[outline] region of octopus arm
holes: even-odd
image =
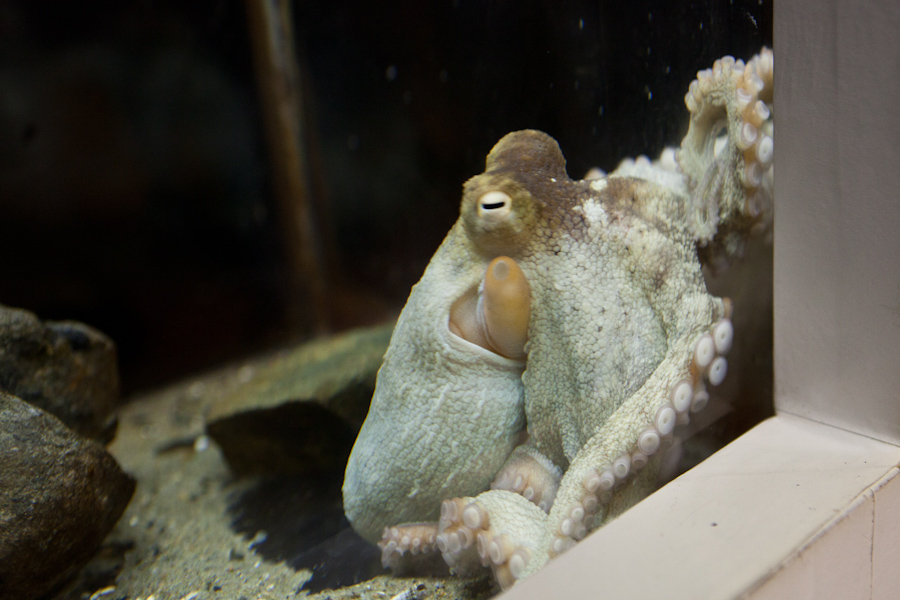
[[[773,55],[771,50],[765,49],[746,62],[727,56],[714,62],[713,68],[698,72],[697,78],[691,83],[684,100],[691,115],[689,129],[676,155],[677,162],[686,179],[690,194],[690,208],[693,213],[696,237],[702,247],[713,242],[713,249],[728,258],[740,255],[743,237],[752,232],[767,231],[771,225],[772,213],[774,129],[773,120]]]

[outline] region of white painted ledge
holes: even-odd
[[[506,600],[533,598],[689,599],[772,598],[853,600],[900,597],[900,480],[900,447],[789,415],[779,415],[762,423],[725,448],[669,484],[502,596]]]

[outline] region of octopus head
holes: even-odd
[[[565,171],[565,161],[555,139],[542,132],[531,129],[507,134],[496,144],[487,157],[485,172],[472,178],[465,184],[461,208],[461,216],[465,233],[478,253],[490,261],[480,285],[467,291],[452,305],[449,324],[451,331],[464,339],[508,358],[520,360],[525,358],[531,307],[531,290],[527,277],[515,259],[528,254],[546,221],[544,213],[555,208],[546,204],[546,199],[558,197],[557,186],[569,181]]]
[[[507,134],[496,144],[487,157],[485,172],[472,178],[465,183],[461,209],[461,215],[466,234],[480,253],[492,258],[504,254],[515,256],[526,252],[540,229],[546,204],[544,199],[557,197],[556,184],[569,180],[565,170],[565,161],[555,140],[543,132],[532,130],[525,130]]]

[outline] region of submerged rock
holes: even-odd
[[[252,366],[243,367],[248,382],[214,403],[207,418],[207,431],[220,447],[232,470],[238,475],[343,470],[357,431],[365,418],[379,368],[393,329],[393,322],[374,328],[359,329],[321,340],[316,340]]]
[[[0,389],[18,397],[56,416],[77,433],[105,443],[112,439],[116,425],[114,410],[119,398],[119,385],[115,345],[109,338],[97,330],[78,322],[42,322],[31,312],[0,305]]]
[[[16,397],[0,392],[0,598],[32,599],[47,593],[67,580],[92,557],[124,511],[134,491],[135,481],[122,471],[115,459],[99,444],[85,439],[70,431],[59,419]]]

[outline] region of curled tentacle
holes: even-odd
[[[547,555],[539,550],[547,525],[547,515],[536,506],[518,494],[502,490],[487,491],[475,498],[460,498],[444,501],[437,543],[445,560],[454,572],[471,575],[478,565],[490,568],[501,589],[508,589],[518,580],[532,573],[547,561]]]
[[[619,409],[617,417],[609,420],[585,446],[585,450],[575,459],[561,482],[557,500],[550,513],[551,533],[546,551],[552,557],[563,553],[584,537],[593,527],[618,514],[655,489],[660,458],[673,442],[672,434],[677,423],[688,423],[690,414],[698,412],[705,407],[709,399],[705,384],[718,385],[724,377],[727,367],[725,356],[732,345],[733,329],[730,319],[730,303],[722,302],[718,317],[705,332],[678,341],[662,369],[658,369],[637,395]],[[682,377],[666,385],[662,374],[681,371]],[[676,364],[681,365],[680,369],[670,368]]]
[[[512,454],[491,485],[491,489],[512,491],[521,495],[546,512],[548,512],[554,501],[563,472],[547,458],[535,449],[528,446],[519,446]]]
[[[382,537],[378,544],[382,552],[382,566],[391,569],[394,574],[402,574],[408,571],[423,572],[437,572],[439,563],[435,559],[440,556],[437,552],[436,540],[438,533],[438,523],[425,522],[421,523],[411,523],[385,528]]]
[[[677,154],[678,164],[685,175],[695,213],[706,212],[708,202],[714,199],[718,206],[718,219],[708,223],[698,216],[695,231],[699,243],[704,247],[715,239],[714,249],[721,249],[728,258],[740,255],[745,235],[767,230],[772,220],[773,140],[773,55],[770,49],[765,49],[745,63],[728,56],[716,61],[712,69],[700,71],[685,97],[685,102],[691,114],[690,127]]]

